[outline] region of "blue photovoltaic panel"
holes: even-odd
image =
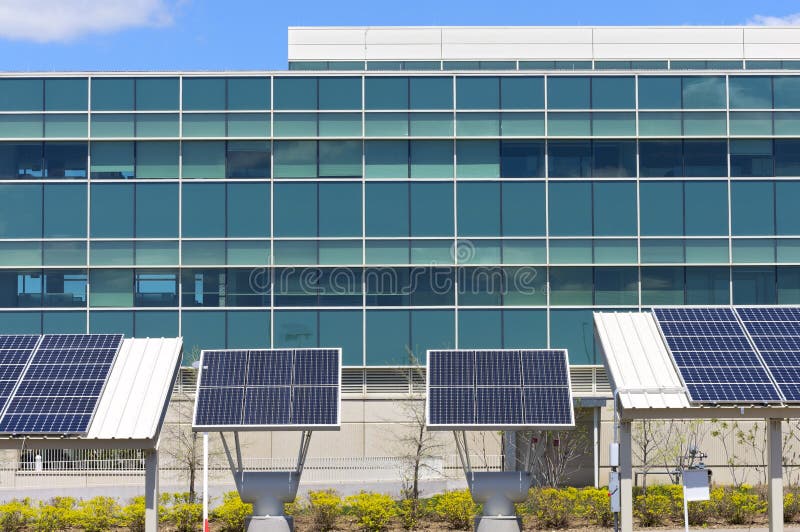
[[[732,308],[703,308],[685,307],[680,308],[655,308],[653,312],[678,370],[687,389],[691,401],[698,403],[773,403],[781,401],[781,395],[752,345]]]
[[[800,402],[800,309],[784,307],[740,307],[735,310],[744,326],[787,402]]]
[[[24,369],[33,353],[40,336],[36,335],[0,335],[0,414],[5,409],[11,394]]]
[[[237,428],[241,430],[274,427],[317,428],[338,426],[339,418],[340,350],[336,349],[274,349],[270,350],[238,350],[204,351],[202,355],[194,421],[194,428]]]
[[[429,427],[442,430],[465,428],[502,428],[546,426],[573,426],[574,421],[566,350],[433,350],[428,352],[428,384],[427,423]]]
[[[13,391],[0,420],[0,433],[13,434],[80,434],[86,432],[124,336],[112,334],[84,335],[68,335],[56,334],[43,336]]]

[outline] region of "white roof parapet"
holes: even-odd
[[[668,59],[687,60],[800,59],[800,27],[784,26],[767,27],[733,26],[518,26],[514,27],[290,27],[288,31],[288,61],[385,60],[662,60]]]

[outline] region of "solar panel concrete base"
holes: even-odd
[[[242,472],[241,477],[241,484],[239,488],[240,497],[243,501],[253,505],[253,515],[245,519],[245,527],[248,532],[290,532],[294,530],[293,518],[284,514],[284,503],[290,502],[295,499],[299,484],[300,475],[293,471],[279,472]]]
[[[515,503],[525,502],[532,483],[532,477],[530,473],[519,471],[514,472],[472,472],[467,478],[472,498],[483,505],[483,514],[475,518],[474,527],[477,532],[519,532],[522,528],[522,523],[520,518],[516,516]]]

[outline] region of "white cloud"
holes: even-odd
[[[99,33],[108,33],[128,28],[139,27],[164,27],[173,23],[174,3],[169,0],[0,0],[0,38],[41,42],[68,41],[88,34]]]
[[[795,26],[800,25],[800,13],[794,13],[782,17],[761,15],[755,15],[747,20],[747,25],[762,26]]]

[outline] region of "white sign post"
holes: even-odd
[[[710,496],[708,471],[704,469],[694,469],[692,470],[682,470],[685,528],[686,532],[689,532],[688,501],[698,501],[709,500]]]

